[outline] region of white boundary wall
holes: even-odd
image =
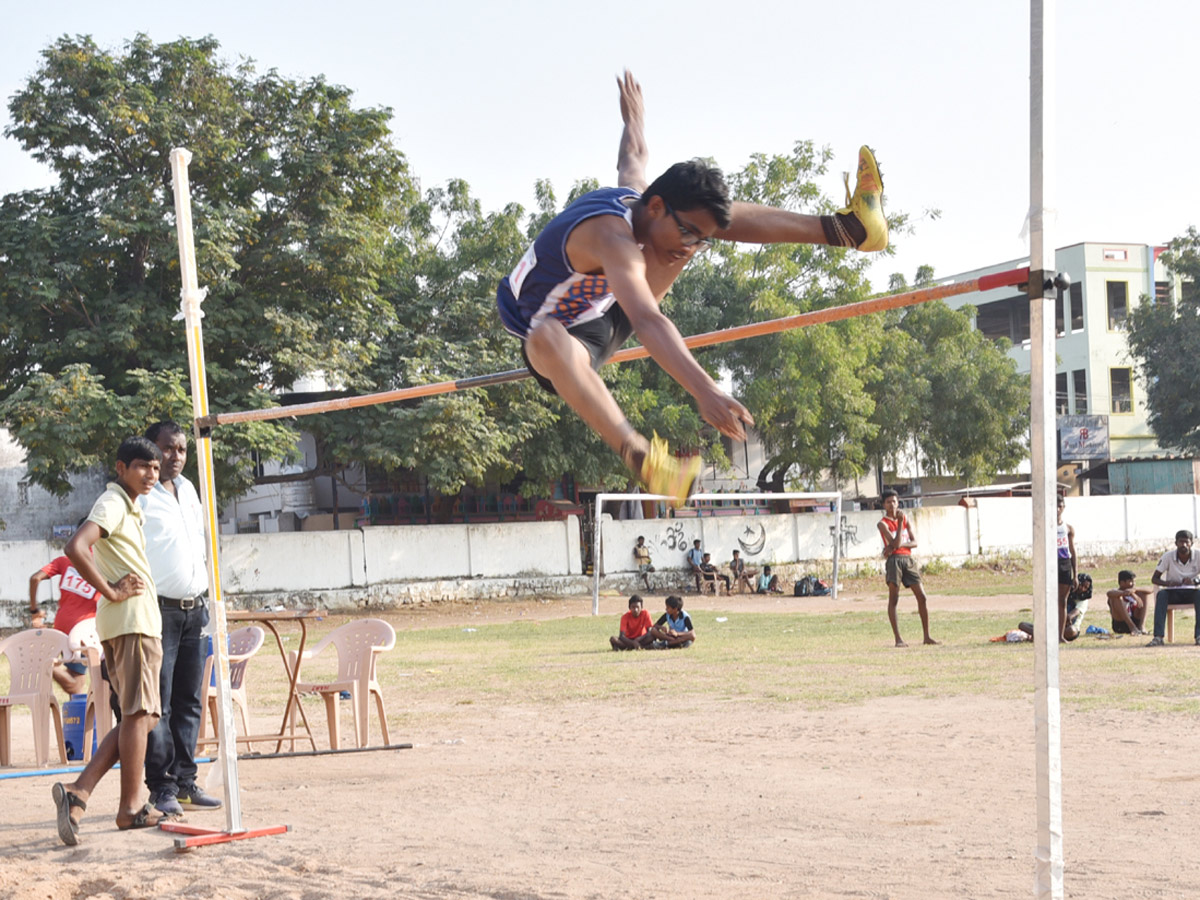
[[[340,531],[221,536],[221,579],[231,594],[344,592],[343,596],[438,596],[417,590],[423,585],[453,582],[455,596],[494,596],[498,592],[471,588],[471,583],[506,581],[505,595],[539,592],[553,579],[583,576],[578,518],[560,522],[378,527]],[[631,550],[637,534],[645,535],[658,571],[685,571],[684,553],[695,538],[723,565],[737,546],[752,566],[812,563],[817,574],[826,574],[818,563],[832,560],[831,515],[796,514],[615,521],[603,516],[604,575],[612,580],[636,572]],[[1193,495],[1068,497],[1065,519],[1074,525],[1080,554],[1109,554],[1127,551],[1164,551],[1171,547],[1177,529],[1200,532],[1200,497]],[[979,498],[977,508],[931,507],[909,510],[919,542],[917,557],[961,561],[973,555],[1030,554],[1032,510],[1029,498]],[[27,604],[29,575],[62,551],[59,543],[46,541],[0,542],[0,627],[16,626]],[[877,511],[844,513],[843,560],[881,565]],[[39,597],[54,604],[51,586],[43,582]],[[586,593],[591,587],[582,579],[577,593]]]
[[[675,524],[658,536],[671,551],[679,552],[679,541],[683,539],[682,556],[698,538],[703,550],[710,553],[718,568],[728,564],[736,547],[745,553],[745,561],[752,567],[802,559],[799,555],[802,544],[807,548],[823,527],[828,534],[831,565],[831,588],[833,599],[837,600],[840,553],[833,540],[842,507],[842,492],[785,492],[769,494],[768,493],[695,494],[688,498],[687,504],[699,501],[725,501],[751,499],[800,500],[820,501],[830,509],[823,512],[752,517],[759,522],[757,527],[745,524],[747,517],[711,515],[694,519],[699,524],[707,517],[713,537],[724,541],[731,547],[727,555],[706,545],[703,539],[703,525],[698,525],[691,537],[685,537],[677,524],[689,519],[653,520]],[[608,535],[605,525],[614,523],[610,515],[602,515],[593,536],[593,554],[596,562],[593,575],[593,615],[599,615],[600,578],[611,570],[605,566],[605,548]],[[602,494],[595,497],[595,509],[602,510],[606,501],[623,500],[667,499],[656,495],[638,494]],[[627,542],[620,543],[613,565],[622,566],[620,557],[624,557],[624,567],[627,572],[632,560],[632,547],[640,531],[632,536],[623,535]],[[691,569],[685,561],[681,568]],[[802,530],[805,536],[803,542],[799,535]]]

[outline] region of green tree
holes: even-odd
[[[876,458],[895,460],[900,451],[915,447],[925,468],[939,474],[953,474],[971,484],[980,484],[1000,472],[1011,471],[1027,453],[1029,377],[1018,374],[1015,362],[1007,356],[1008,342],[994,343],[971,326],[971,309],[952,310],[939,300],[912,307],[886,329],[884,349],[877,365],[878,378],[870,387],[877,400],[878,441],[873,445]]]
[[[861,474],[869,462],[867,448],[877,426],[870,420],[875,407],[864,380],[873,349],[882,340],[882,320],[874,315],[721,345],[703,351],[699,357],[712,373],[727,373],[735,391],[754,415],[768,458],[764,470],[751,476],[774,488],[811,486],[827,472],[840,480]],[[668,308],[684,334],[722,329],[752,321],[778,318],[866,299],[870,290],[864,274],[870,258],[847,250],[807,245],[737,245],[720,243],[705,259],[694,261],[677,281]],[[836,206],[821,194],[815,180],[826,173],[831,153],[806,140],[795,144],[790,155],[756,155],[744,169],[728,177],[735,198],[807,213],[827,213]],[[902,213],[889,217],[894,233],[904,233],[908,220]],[[722,458],[715,446],[711,455]]]
[[[1200,401],[1195,392],[1200,380],[1200,231],[1193,225],[1185,234],[1172,240],[1160,259],[1173,274],[1180,276],[1182,290],[1178,304],[1156,303],[1146,297],[1132,310],[1128,320],[1128,341],[1147,387],[1148,421],[1160,444],[1194,454],[1200,454]]]
[[[200,284],[208,288],[204,321],[211,407],[215,410],[259,407],[303,376],[316,373],[351,389],[364,385],[382,336],[395,325],[393,309],[380,292],[390,236],[416,197],[403,157],[390,143],[387,109],[353,109],[349,91],[318,78],[298,81],[221,61],[213,38],[157,44],[140,35],[115,53],[99,49],[89,37],[61,38],[43,52],[41,66],[9,101],[13,124],[5,132],[56,173],[55,187],[5,196],[0,203],[0,417],[29,452],[31,478],[53,492],[67,491],[66,475],[113,456],[116,439],[163,415],[189,419],[184,328],[174,321],[180,288],[169,159],[171,148],[185,145],[196,154],[190,170]],[[295,431],[282,423],[223,429],[214,445],[223,495],[238,494],[252,481],[248,452],[282,459],[295,444]],[[40,412],[57,403],[79,426],[56,432]]]

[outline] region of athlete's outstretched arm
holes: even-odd
[[[618,172],[618,186],[631,188],[641,192],[647,187],[646,170],[649,155],[644,133],[644,107],[640,85],[627,68],[621,77],[617,78],[620,96],[620,107],[624,126],[619,147],[617,168]]]
[[[692,355],[675,325],[662,313],[647,281],[645,258],[624,221],[613,216],[597,216],[578,225],[570,240],[578,242],[579,253],[571,256],[583,260],[585,254],[599,262],[610,288],[639,338],[654,360],[695,399],[702,418],[731,439],[745,440],[744,424],[754,424],[753,418],[743,405],[723,392]]]

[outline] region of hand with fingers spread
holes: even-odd
[[[734,440],[745,441],[745,430],[743,424],[754,425],[754,419],[748,410],[739,402],[714,386],[712,390],[696,397],[699,412],[702,418],[724,435]]]

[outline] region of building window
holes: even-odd
[[[28,506],[30,502],[30,482],[26,481],[19,481],[17,485],[18,491],[18,506]]]
[[[1068,380],[1068,376],[1066,372],[1061,372],[1056,374],[1056,388],[1055,405],[1056,415],[1065,415],[1069,413]]]
[[[1073,333],[1083,331],[1084,325],[1083,293],[1082,284],[1078,283],[1073,283],[1070,288],[1070,316],[1071,330]]]
[[[975,327],[991,340],[996,341],[1004,338],[1016,345],[1027,344],[1030,340],[1030,305],[1027,296],[1021,295],[976,306]]]
[[[1067,295],[1060,288],[1057,293],[1057,301],[1055,305],[1055,333],[1056,337],[1062,337],[1065,333],[1065,307],[1067,300]]]
[[[1132,370],[1128,367],[1110,369],[1110,379],[1111,413],[1116,414],[1127,414],[1133,412],[1132,384]]]
[[[1087,377],[1086,370],[1073,370],[1072,375],[1074,394],[1074,413],[1084,415],[1088,414]]]
[[[1128,257],[1128,253],[1127,249],[1121,248],[1104,248],[1102,252],[1104,261],[1127,261]]]
[[[1124,328],[1128,310],[1128,283],[1121,281],[1106,281],[1108,321],[1108,328],[1113,331]]]
[[[1031,315],[1029,299],[1023,296],[1009,299],[1013,326],[1013,343],[1018,345],[1031,341]]]
[[[1172,283],[1169,281],[1155,281],[1155,305],[1170,305],[1172,301]]]
[[[251,449],[251,461],[252,461],[254,477],[258,480],[266,476],[264,462],[258,450]]]
[[[1013,340],[1013,326],[1011,304],[1011,299],[1005,299],[983,304],[978,306],[976,312],[976,328],[990,340],[995,341],[1002,339]]]

